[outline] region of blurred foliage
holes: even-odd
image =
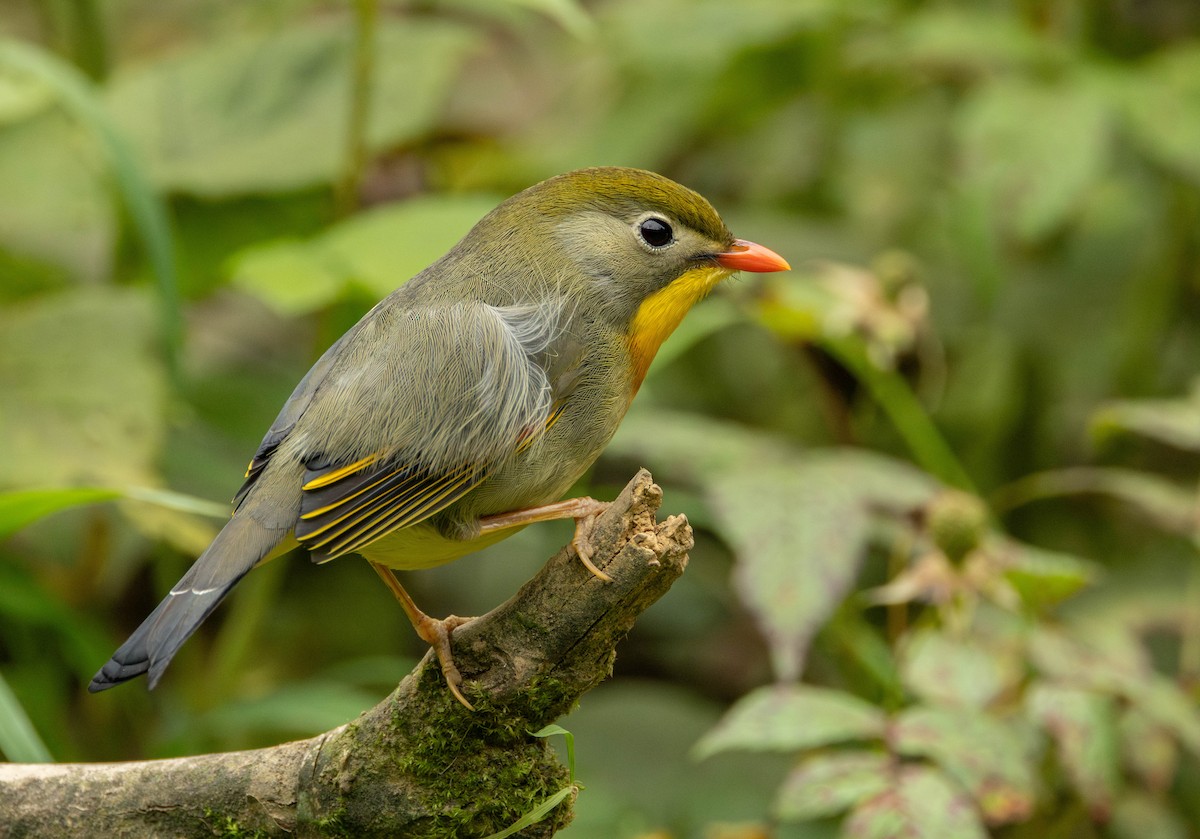
[[[215,532],[212,499],[229,498],[264,427],[314,358],[380,297],[436,257],[504,195],[577,165],[624,164],[660,170],[709,196],[739,234],[769,244],[798,266],[792,274],[731,282],[690,316],[664,349],[626,423],[582,492],[606,496],[644,463],[667,488],[665,510],[688,512],[699,537],[689,572],[623,645],[614,678],[570,716],[583,789],[571,837],[1200,837],[1200,495],[1200,7],[1191,0],[860,0],[383,0],[376,2],[185,0],[0,0],[0,674],[0,749],[8,759],[113,760],[265,745],[351,720],[405,673],[422,647],[364,564],[317,568],[297,557],[256,570],[186,647],[154,695],[137,685],[91,697],[82,686]],[[503,600],[567,537],[563,525],[530,529],[481,555],[408,578],[415,596],[432,613],[482,613]]]

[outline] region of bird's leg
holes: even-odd
[[[432,647],[438,659],[448,686],[456,699],[468,709],[474,711],[473,707],[461,692],[462,677],[453,660],[450,648],[450,635],[454,629],[470,620],[453,615],[443,620],[437,620],[422,612],[402,586],[389,567],[370,561],[371,565],[401,605],[418,635]]]
[[[593,550],[589,539],[596,519],[611,504],[588,497],[580,497],[528,509],[487,516],[480,519],[481,534],[538,522],[571,518],[576,522],[576,528],[571,544],[579,559],[593,575],[605,582],[611,582],[612,578],[592,562]]]

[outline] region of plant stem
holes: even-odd
[[[852,338],[826,338],[820,340],[820,346],[832,355],[858,378],[885,412],[921,467],[950,486],[974,493],[975,489],[970,477],[930,418],[912,390],[897,372],[880,368],[871,362],[860,343]]]
[[[345,156],[342,172],[335,190],[335,213],[338,218],[345,218],[357,208],[358,198],[367,165],[368,154],[366,133],[369,119],[376,50],[375,46],[378,17],[378,0],[355,0],[355,39],[350,104],[347,123]]]

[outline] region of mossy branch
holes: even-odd
[[[614,580],[608,584],[592,576],[566,547],[509,601],[453,633],[453,652],[476,712],[469,712],[453,699],[429,654],[386,700],[346,725],[312,738],[260,750],[118,764],[0,764],[0,836],[224,836],[482,837],[505,827],[567,785],[567,773],[545,741],[528,735],[562,715],[611,672],[615,646],[639,616],[682,574],[693,537],[684,517],[655,520],[662,492],[642,469],[599,520],[591,537],[597,561]],[[521,836],[550,836],[570,819],[570,804],[562,804],[544,821],[522,832]]]

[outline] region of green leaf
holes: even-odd
[[[1027,605],[1050,606],[1068,598],[1100,579],[1102,575],[1101,567],[1082,558],[1006,539],[1001,544],[1000,550],[1003,558],[1005,579],[1013,586]]]
[[[924,477],[899,462],[850,450],[800,456],[790,463],[747,462],[741,470],[712,477],[708,490],[715,522],[738,556],[733,578],[741,598],[753,612],[769,642],[775,672],[782,681],[799,677],[811,639],[853,586],[869,542],[873,509],[913,507],[927,495],[930,485]]]
[[[1188,177],[1194,182],[1200,182],[1200,48],[1185,41],[1175,48],[1162,50],[1148,60],[1136,75],[1123,74],[1119,79],[1121,99],[1127,118],[1135,136],[1144,149],[1157,160]]]
[[[563,735],[565,741],[568,760],[569,778],[569,784],[575,784],[575,758],[574,735],[568,730],[555,724],[550,724],[536,732],[532,732],[531,736],[538,738],[544,738],[556,735]]]
[[[841,691],[798,685],[759,688],[738,700],[717,725],[696,744],[693,754],[702,759],[723,751],[738,749],[757,751],[794,751],[848,741],[880,738],[884,735],[886,719],[881,711],[869,703]]]
[[[211,41],[187,53],[170,52],[157,60],[113,75],[109,88],[109,106],[123,130],[134,141],[159,185],[196,194],[214,196],[291,189],[333,181],[340,172],[349,107],[349,85],[352,44],[350,26],[327,18],[263,34],[239,34]],[[407,17],[379,24],[367,146],[375,152],[418,139],[433,128],[442,105],[476,37],[468,28],[428,17]]]
[[[0,247],[14,258],[33,259],[64,271],[76,281],[102,282],[110,278],[118,233],[117,215],[110,192],[101,177],[98,149],[81,137],[77,126],[61,113],[51,111],[24,122],[0,127],[0,180],[7,200],[0,202]]]
[[[305,242],[289,240],[250,247],[234,255],[229,266],[235,286],[268,304],[282,315],[294,317],[326,306],[343,296],[352,284],[365,288],[371,297],[383,297],[438,259],[499,202],[492,196],[469,195],[465,196],[427,196],[377,208],[354,217]]]
[[[1002,647],[971,636],[956,638],[936,629],[922,629],[909,633],[901,649],[900,667],[905,686],[919,697],[933,703],[968,706],[981,708],[1015,687],[1023,677],[1023,664],[1016,650]]]
[[[4,485],[15,486],[90,484],[112,487],[155,484],[156,464],[165,433],[166,374],[158,358],[154,320],[147,297],[133,290],[110,288],[80,289],[68,294],[43,296],[0,310],[0,391],[6,395],[0,406],[0,439],[5,441]]]
[[[793,680],[800,674],[811,638],[836,609],[855,582],[871,531],[869,515],[851,488],[819,470],[780,465],[728,476],[711,487],[713,513],[718,529],[738,555],[733,578],[741,599],[755,615],[768,641],[775,673],[782,680]]]
[[[0,539],[6,538],[34,521],[58,511],[76,506],[110,500],[120,497],[120,493],[114,490],[97,488],[66,488],[29,490],[0,493]]]
[[[11,67],[0,65],[0,126],[17,123],[27,120],[48,108],[54,102],[54,95],[50,86],[43,81],[20,72],[15,72]]]
[[[620,426],[606,451],[609,455],[653,464],[656,474],[662,473],[677,481],[706,486],[728,472],[735,471],[747,464],[771,463],[791,459],[797,452],[790,442],[777,435],[751,429],[737,423],[709,418],[698,414],[672,411],[646,406],[635,400],[630,412]]]
[[[53,90],[64,110],[90,131],[104,151],[134,228],[145,251],[157,281],[161,325],[168,369],[174,377],[178,375],[178,356],[182,340],[182,324],[173,243],[163,202],[148,182],[139,161],[99,100],[96,90],[87,78],[74,67],[46,51],[20,42],[0,41],[0,64],[32,77]]]
[[[1056,745],[1059,758],[1073,786],[1088,806],[1093,818],[1106,821],[1112,810],[1119,783],[1119,753],[1116,729],[1115,711],[1111,697],[1093,691],[1039,682],[1029,692],[1026,701],[1030,715],[1046,728]]]
[[[1,673],[0,676],[0,752],[9,762],[46,763],[52,762],[53,758],[36,731],[23,708]]]
[[[1200,380],[1193,383],[1191,393],[1186,398],[1157,400],[1147,399],[1109,402],[1097,412],[1092,421],[1092,435],[1101,441],[1112,436],[1117,431],[1129,432],[1187,451],[1200,452]]]
[[[1126,629],[1110,621],[1088,622],[1068,631],[1047,625],[1036,626],[1028,637],[1028,652],[1031,663],[1042,674],[1057,681],[1110,693],[1126,691],[1151,678],[1151,670],[1143,648]]]
[[[1039,241],[1059,228],[1075,215],[1088,189],[1100,178],[1108,164],[1111,120],[1106,101],[1078,78],[1055,85],[1030,83],[1023,81],[997,81],[982,87],[964,107],[958,127],[958,140],[965,163],[967,180],[983,187],[989,195],[995,218],[1003,219],[1014,234],[1025,242]]]
[[[944,774],[933,768],[916,765],[901,766],[896,773],[890,789],[866,801],[857,807],[846,821],[841,832],[842,839],[986,839],[987,835],[971,802]]]
[[[1041,472],[1029,475],[1003,488],[994,495],[997,507],[1009,509],[1042,499],[1074,495],[1093,494],[1106,496],[1129,505],[1160,527],[1187,536],[1193,535],[1197,528],[1195,489],[1152,474],[1132,469],[1088,467],[1077,467]],[[1103,424],[1110,422],[1101,415],[1096,419]],[[1109,425],[1109,431],[1097,431],[1102,435],[1119,426]],[[1179,424],[1179,430],[1185,430],[1186,420]],[[1155,412],[1155,421],[1161,422],[1162,417]],[[1194,417],[1200,422],[1200,412]]]
[[[535,808],[521,817],[518,821],[501,831],[489,835],[484,839],[505,839],[542,820],[564,800],[569,796],[578,792],[578,788],[572,785],[561,789]]]
[[[999,825],[1023,821],[1034,811],[1037,778],[1035,769],[1037,755],[1029,748],[1030,738],[1017,722],[1006,722],[977,710],[928,707],[916,707],[903,712],[893,724],[891,742],[900,754],[930,758],[968,790],[989,824]]]
[[[774,815],[782,821],[803,821],[833,816],[887,790],[892,784],[890,769],[894,762],[888,755],[877,752],[848,751],[816,755],[803,759],[788,776],[781,787],[773,807]]]

